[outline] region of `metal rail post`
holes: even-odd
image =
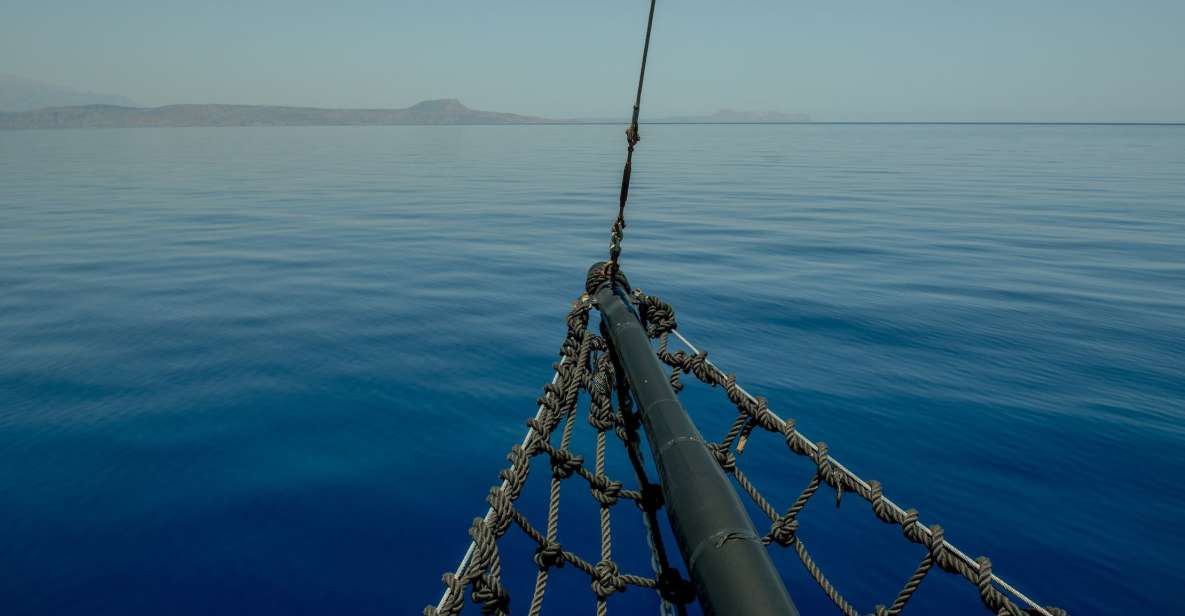
[[[738,496],[674,392],[629,299],[628,285],[622,276],[615,282],[607,281],[587,291],[595,297],[609,341],[637,403],[655,464],[658,470],[668,518],[701,605],[708,616],[797,616],[798,612]],[[590,267],[590,279],[604,268],[603,262]]]

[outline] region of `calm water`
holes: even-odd
[[[620,126],[197,129],[3,132],[0,136],[0,586],[4,614],[414,614],[440,595],[439,575],[461,557],[468,528],[551,371],[568,303],[580,293],[586,266],[604,256],[623,152]],[[1080,614],[1180,613],[1185,592],[1185,128],[1113,126],[817,126],[660,126],[646,129],[638,155],[624,266],[635,284],[674,303],[684,332],[835,455],[974,554],[991,555],[997,572],[1032,596]],[[801,534],[834,581],[866,612],[890,600],[921,554],[852,497],[837,511],[824,494],[805,511]],[[811,468],[800,460],[780,467],[776,440],[741,460],[782,506],[806,483]],[[975,613],[976,592],[946,574],[924,583],[914,614]],[[566,547],[593,554],[590,498],[572,490],[560,537]],[[549,597],[552,613],[591,613],[587,582],[567,568]],[[647,572],[632,510],[618,508],[616,557],[632,571]],[[835,613],[790,557],[777,555],[803,614]],[[719,436],[729,417],[720,393],[689,390],[687,402],[707,433]],[[531,566],[512,541],[507,558],[517,609],[525,607]],[[655,614],[653,598],[635,589],[610,602],[616,613]],[[536,512],[542,494],[529,490],[523,502]]]

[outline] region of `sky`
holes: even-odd
[[[180,103],[219,103],[398,108],[431,98],[458,98],[472,108],[554,117],[621,118],[629,116],[647,9],[647,0],[533,0],[239,1],[109,0],[94,2],[47,0],[5,0],[0,15],[0,72],[90,91],[124,95],[146,106]],[[642,117],[706,113],[722,108],[807,114],[824,121],[1185,121],[1185,0],[1055,0],[937,1],[659,0]]]

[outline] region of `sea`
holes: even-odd
[[[587,267],[606,257],[624,155],[623,125],[156,128],[0,131],[0,614],[15,615],[418,614],[442,596],[441,575],[457,566],[511,446],[521,441],[558,356],[568,310],[582,292]],[[892,501],[914,510],[969,556],[988,555],[995,573],[1029,598],[1076,614],[1185,614],[1185,125],[798,124],[794,125],[644,125],[635,158],[621,265],[633,285],[674,305],[682,334],[860,477],[879,480]],[[828,578],[862,614],[889,603],[925,553],[857,497],[823,488],[804,510],[798,535]],[[739,466],[782,511],[815,473],[811,462],[788,452],[777,435],[754,434]],[[582,479],[565,482],[557,540],[592,563],[600,560],[596,508]],[[981,614],[976,587],[937,569],[923,582],[905,614]],[[638,509],[625,501],[612,509],[613,557],[625,573],[653,574]],[[503,541],[502,564],[513,613],[526,613],[536,572],[530,543],[513,527]],[[587,577],[571,564],[553,573],[543,613],[593,614],[596,603]],[[801,614],[838,613],[789,549],[772,555]],[[707,438],[720,439],[735,413],[722,391],[688,385],[683,402]],[[518,504],[535,525],[546,527],[547,464],[539,459]],[[608,598],[610,614],[658,614],[657,594],[634,587]],[[633,485],[620,445],[610,442],[610,474]],[[572,447],[593,460],[593,443],[582,413]],[[751,509],[759,531],[770,521]]]

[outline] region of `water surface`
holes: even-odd
[[[5,614],[416,613],[440,594],[439,574],[455,565],[468,541],[466,531],[550,374],[568,305],[581,291],[585,268],[605,255],[624,145],[619,126],[505,126],[12,131],[0,133],[0,590]],[[972,553],[991,555],[995,571],[1035,598],[1084,614],[1175,613],[1185,602],[1185,245],[1185,128],[1136,126],[794,126],[650,126],[637,155],[623,264],[633,283],[674,303],[684,332],[831,452]],[[801,534],[833,580],[865,612],[890,600],[921,554],[850,495],[838,512],[824,494],[805,510]],[[782,506],[810,479],[809,464],[783,461],[775,439],[742,462]],[[975,590],[937,574],[925,583],[910,610],[916,614],[975,613]],[[586,495],[572,491],[560,541],[591,556],[597,546]],[[803,614],[834,613],[795,561],[783,553],[776,558]],[[587,581],[565,569],[546,605],[555,613],[592,613]],[[708,435],[720,435],[730,419],[721,393],[690,389],[687,404]],[[634,515],[622,507],[614,556],[632,571],[646,572]],[[510,544],[507,558],[516,610],[526,608],[531,564]],[[634,589],[610,602],[615,613],[655,614],[653,597]],[[539,509],[543,492],[527,491],[524,507]]]

